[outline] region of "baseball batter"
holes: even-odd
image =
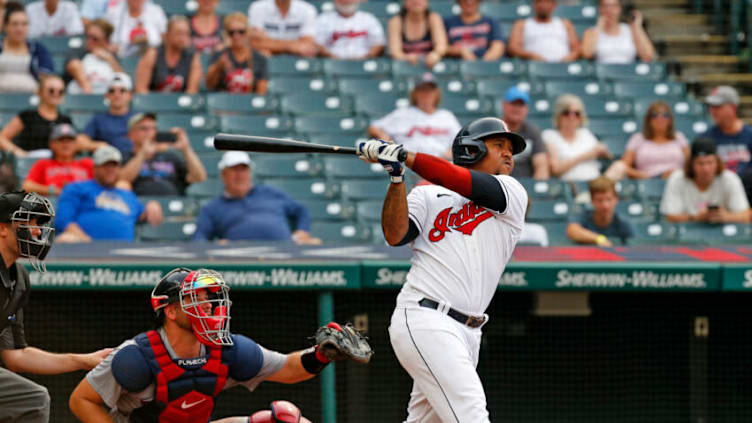
[[[392,346],[401,364],[414,380],[406,422],[480,423],[489,421],[484,390],[476,370],[481,338],[481,328],[489,319],[484,312],[497,289],[498,282],[521,234],[527,202],[527,193],[518,181],[509,176],[515,166],[513,156],[525,149],[525,139],[509,130],[504,122],[496,118],[481,118],[463,127],[452,142],[453,164],[434,156],[409,152],[404,163],[398,159],[404,147],[379,140],[370,140],[358,146],[358,154],[366,161],[381,163],[392,178],[382,210],[382,226],[387,243],[394,246],[411,244],[413,255],[406,282],[398,296],[389,331]],[[405,165],[435,185],[418,186],[407,195],[404,182]]]

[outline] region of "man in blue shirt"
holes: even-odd
[[[479,59],[486,61],[498,60],[503,56],[505,48],[498,22],[489,17],[482,16],[479,11],[480,0],[457,0],[461,10],[461,14],[457,16],[445,17],[444,21],[449,42],[447,55],[473,61]]]
[[[618,203],[618,197],[615,182],[605,176],[601,176],[589,182],[589,187],[593,209],[585,211],[579,218],[573,217],[566,229],[567,235],[572,241],[583,244],[593,244],[603,247],[613,247],[613,240],[617,240],[622,244],[627,244],[629,238],[634,237],[634,230],[630,222],[622,216],[615,210]]]
[[[91,118],[83,132],[92,142],[88,149],[95,149],[106,144],[114,146],[123,154],[130,153],[133,147],[128,135],[128,122],[133,114],[131,110],[132,90],[132,80],[126,73],[115,73],[110,82],[105,97],[109,103],[109,111],[105,113],[98,113]]]
[[[322,240],[312,237],[308,232],[311,220],[309,213],[305,207],[283,192],[268,186],[254,186],[252,182],[250,158],[246,152],[230,151],[224,154],[218,165],[225,188],[225,192],[202,208],[199,216],[194,240],[292,240],[299,244],[320,244]],[[294,231],[290,226],[290,221],[294,222]]]
[[[157,201],[150,201],[144,206],[133,192],[116,187],[121,169],[122,156],[118,150],[111,146],[102,146],[93,154],[94,170],[94,180],[72,183],[63,189],[58,200],[58,212],[56,222],[56,231],[61,234],[55,240],[61,242],[88,242],[94,240],[114,240],[133,241],[135,234],[135,223],[145,221],[154,226],[161,224],[163,215],[161,207]]]
[[[742,177],[746,172],[752,159],[752,127],[746,125],[738,116],[739,95],[735,89],[729,86],[718,86],[706,98],[710,113],[715,123],[703,137],[708,137],[714,140],[717,147],[717,151],[727,168]]]

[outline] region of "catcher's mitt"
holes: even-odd
[[[318,329],[315,336],[315,342],[319,352],[331,361],[340,361],[345,359],[349,359],[361,363],[368,363],[373,353],[373,351],[366,338],[361,334],[350,324],[344,326],[331,322],[327,326],[323,326]]]

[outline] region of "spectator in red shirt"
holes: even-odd
[[[43,195],[58,195],[64,186],[69,183],[88,180],[93,178],[93,163],[90,158],[74,159],[77,150],[76,141],[77,133],[71,124],[57,124],[52,130],[49,141],[49,146],[52,153],[52,159],[40,159],[33,164],[22,186],[27,192],[36,192]]]

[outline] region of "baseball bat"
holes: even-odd
[[[236,150],[254,152],[283,153],[316,153],[337,154],[356,155],[356,149],[352,147],[333,146],[329,145],[312,143],[298,140],[248,135],[242,135],[222,133],[218,133],[214,138],[214,147],[218,150]],[[403,161],[406,159],[407,153],[404,149],[400,154],[399,160]]]

